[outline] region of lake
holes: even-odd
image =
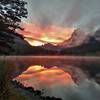
[[[61,98],[64,100],[99,100],[100,96],[100,88],[99,84],[100,80],[100,57],[90,56],[1,56],[0,59],[2,61],[12,63],[16,65],[16,67],[13,67],[12,75],[14,74],[13,80],[16,80],[21,83],[26,87],[33,87],[34,89],[44,91],[44,96],[53,96]]]

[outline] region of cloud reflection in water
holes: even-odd
[[[27,70],[27,71],[24,72],[16,78],[16,80],[24,84],[24,86],[28,87],[29,86],[34,87],[34,89],[39,90],[44,90],[44,95],[51,96],[59,97],[63,99],[64,100],[99,100],[100,96],[100,88],[99,84],[98,84],[94,81],[87,78],[86,76],[80,69],[69,67],[64,70],[65,69],[61,69],[56,66],[54,66],[50,68],[45,68],[44,66],[36,65],[32,65],[34,66],[30,66]],[[78,84],[74,82],[73,77],[73,76],[76,77],[77,78],[79,82]],[[68,71],[71,71],[71,69],[74,71],[70,72]],[[75,75],[72,76],[72,74],[73,74]]]

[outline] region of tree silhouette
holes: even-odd
[[[26,7],[25,9],[25,5],[28,3],[22,0],[0,0],[0,26],[1,24],[0,30],[6,31],[7,30],[13,30],[18,29],[16,28],[23,29],[20,27],[20,23],[22,18],[26,18],[28,13]]]
[[[14,53],[12,52],[15,52],[15,47],[13,45],[15,42],[15,38],[18,38],[23,39],[23,37],[17,33],[16,33],[15,29],[23,29],[20,24],[21,23],[21,19],[24,18],[26,18],[28,13],[26,7],[24,6],[28,3],[22,0],[0,0],[0,55],[4,54],[8,54],[7,55]]]

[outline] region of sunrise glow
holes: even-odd
[[[40,46],[44,45],[44,43],[39,41],[33,40],[26,38],[23,39],[29,42],[28,43],[32,46]]]
[[[53,26],[55,25],[45,27],[45,28],[40,27],[40,26],[29,23],[23,23],[23,26],[25,30],[24,31],[18,30],[17,30],[20,34],[24,36],[26,41],[31,45],[34,46],[39,46],[43,45],[47,43],[51,43],[53,45],[57,45],[69,39],[70,37],[71,39],[72,34],[75,29],[76,28],[67,28],[66,26],[66,28],[59,26]],[[31,37],[31,39],[30,39],[26,37]]]

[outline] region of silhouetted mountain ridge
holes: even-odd
[[[100,51],[100,41],[96,40],[96,38],[94,37],[90,37],[88,41],[88,42],[82,44],[78,46],[67,48],[62,49],[60,53],[63,54],[81,54],[79,55],[84,54],[91,53],[95,53]]]
[[[81,40],[83,35],[81,35],[80,30],[76,30],[73,34],[73,37],[68,41],[63,41],[65,42],[61,45],[57,45],[55,46],[49,43],[50,44],[46,44],[41,46],[33,46],[29,45],[27,41],[25,41],[23,36],[16,34],[18,33],[12,32],[0,32],[0,55],[89,55],[87,54],[99,55],[100,53],[100,34],[99,36],[100,30],[98,30],[93,34],[95,35],[89,36],[87,37],[82,40],[80,44],[80,40]],[[71,45],[72,46],[67,46],[67,45]],[[82,34],[84,34],[83,32],[82,30]],[[74,44],[75,42],[75,46]]]

